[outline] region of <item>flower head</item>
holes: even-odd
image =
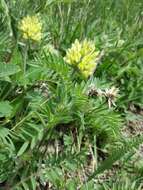
[[[113,86],[109,89],[105,89],[105,96],[111,98],[116,98],[118,94],[119,90],[119,89],[114,86]]]
[[[72,65],[76,65],[78,62],[79,64],[79,62],[81,58],[81,52],[82,46],[79,42],[78,40],[74,40],[76,41],[72,44],[71,48],[68,49],[66,53],[66,57],[64,58],[67,63]]]
[[[40,41],[42,37],[42,24],[39,19],[38,16],[27,16],[25,17],[21,20],[19,24],[19,28],[23,33],[23,38],[26,39],[31,39],[35,41]]]
[[[105,89],[105,96],[107,97],[108,101],[109,109],[111,106],[112,105],[116,106],[115,101],[116,97],[118,96],[119,90],[119,89],[113,86],[109,89]]]
[[[112,104],[114,106],[116,106],[115,102],[117,97],[118,97],[119,93],[119,89],[114,86],[113,86],[110,88],[109,89],[107,88],[104,90],[101,89],[96,87],[95,85],[91,85],[88,90],[87,93],[88,96],[92,96],[105,97],[107,99],[109,108],[111,108]]]
[[[91,75],[92,75],[97,65],[97,60],[99,52],[97,51],[95,51],[95,47],[93,42],[86,39],[80,43],[77,39],[76,39],[74,43],[72,44],[71,48],[67,50],[65,58],[64,58],[65,60],[68,64],[76,66],[78,68],[85,78],[87,78]]]

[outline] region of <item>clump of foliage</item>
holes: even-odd
[[[142,92],[143,88],[143,71],[142,67],[143,51],[142,36],[143,32],[142,21],[142,11],[143,3],[139,0],[133,1],[91,0],[41,0],[0,0],[0,20],[1,24],[0,33],[0,189],[21,190],[63,189],[72,190],[79,189],[83,190],[104,189],[142,189],[141,180],[143,176],[142,163],[141,159],[131,167],[136,150],[143,140],[142,134],[128,137],[124,129],[128,129],[127,124],[137,120],[143,121],[140,117],[143,106]],[[105,172],[112,173],[115,168],[114,179],[100,181]]]

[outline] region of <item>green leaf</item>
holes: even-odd
[[[35,190],[36,188],[36,181],[34,177],[31,177],[31,180],[32,190]]]
[[[95,182],[91,181],[85,184],[81,187],[81,190],[94,190],[95,188],[94,187],[94,183]]]
[[[14,74],[20,71],[20,67],[17,65],[12,64],[8,64],[0,63],[0,78],[9,76]]]
[[[50,171],[47,171],[46,174],[46,178],[53,184],[57,187],[63,186],[61,185],[64,183],[64,179],[62,171],[60,168],[54,168]]]
[[[90,176],[89,177],[87,181],[91,181],[94,177],[101,173],[102,173],[106,170],[110,169],[114,163],[122,158],[127,154],[133,153],[132,154],[136,153],[135,152],[135,149],[143,142],[143,138],[142,136],[138,137],[138,136],[131,139],[126,141],[127,140],[123,140],[123,143],[121,147],[115,148],[115,150],[113,150],[111,155],[105,160],[103,162],[94,173]]]
[[[66,190],[75,190],[77,186],[77,183],[75,179],[69,179],[67,182],[66,186]]]
[[[29,185],[25,183],[27,182],[22,182],[22,183],[24,190],[30,190],[28,186]]]
[[[0,104],[0,119],[2,117],[6,117],[10,116],[10,115],[12,112],[12,107],[8,101],[1,101]]]
[[[21,156],[26,150],[29,144],[29,142],[27,140],[22,146],[19,151],[18,150],[17,156]]]

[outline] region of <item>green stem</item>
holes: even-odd
[[[23,73],[25,76],[27,63],[28,49],[28,45],[27,42],[24,50],[24,54],[23,59],[24,57],[23,68]]]

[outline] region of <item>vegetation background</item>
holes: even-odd
[[[143,189],[143,149],[142,145],[143,139],[143,46],[143,0],[0,0],[0,190],[78,190],[139,190]],[[96,51],[103,52],[96,69],[93,75],[87,79],[83,78],[80,73],[64,61],[67,50],[76,39],[80,41],[87,39],[91,40],[95,45]],[[39,19],[42,24],[42,40],[39,42],[32,40],[25,40],[19,28],[19,24],[23,18],[27,16],[38,15]],[[113,101],[113,87],[118,88],[119,92],[114,103]],[[111,96],[101,96],[100,91],[110,93]],[[117,104],[109,107],[109,102]]]

